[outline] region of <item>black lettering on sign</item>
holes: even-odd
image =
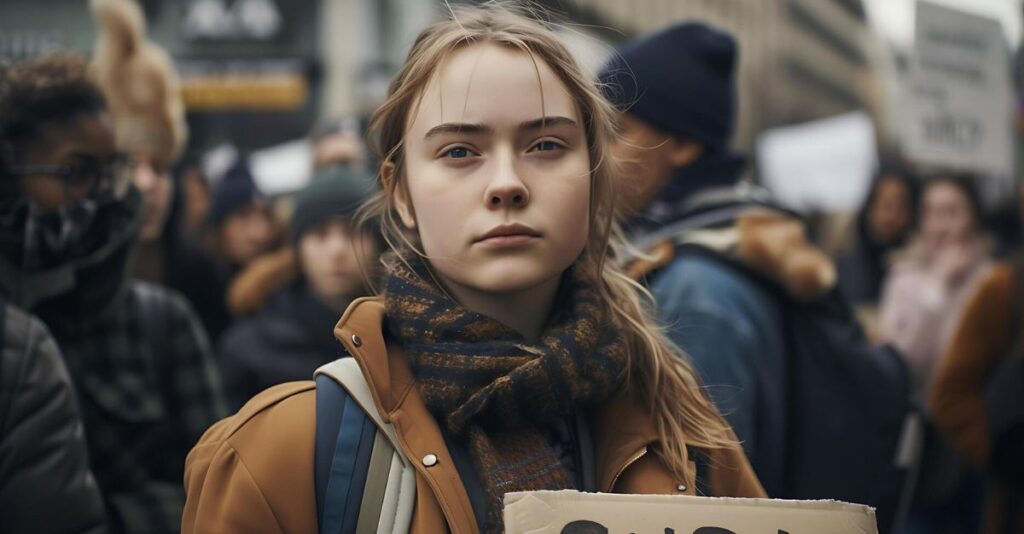
[[[566,524],[561,531],[561,534],[609,534],[608,528],[596,522],[587,520],[577,520]]]
[[[737,534],[730,530],[718,527],[701,527],[695,530],[693,534]]]
[[[942,145],[953,149],[962,151],[975,149],[982,144],[984,132],[981,124],[973,118],[948,114],[938,116],[926,117],[921,125],[925,139],[932,144]]]

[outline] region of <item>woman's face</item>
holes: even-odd
[[[872,240],[879,245],[891,245],[898,241],[908,229],[912,221],[911,192],[908,186],[899,179],[891,178],[883,178],[879,184],[872,203],[868,212],[868,225]]]
[[[252,204],[227,216],[221,224],[220,230],[221,236],[221,245],[229,261],[237,265],[246,265],[268,250],[272,244],[273,234],[273,227],[272,216],[268,207],[256,204]]]
[[[518,292],[557,282],[561,273],[581,255],[588,237],[591,182],[591,166],[586,137],[574,99],[549,66],[525,53],[487,43],[465,47],[452,54],[440,67],[408,119],[406,129],[404,182],[395,199],[403,224],[418,231],[422,247],[436,273],[456,295],[460,289],[488,293]]]
[[[379,253],[376,242],[370,235],[355,228],[347,220],[329,219],[304,232],[298,243],[298,251],[303,274],[311,290],[322,300],[329,303],[340,302],[353,298],[364,292],[363,266],[373,266]]]
[[[975,216],[968,198],[961,188],[951,183],[939,181],[928,185],[924,192],[922,204],[921,237],[927,245],[936,248],[959,244],[967,240],[973,232],[976,225]]]

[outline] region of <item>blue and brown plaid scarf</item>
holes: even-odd
[[[628,360],[626,347],[599,298],[594,283],[586,278],[579,267],[571,268],[563,278],[553,314],[540,340],[531,343],[517,332],[489,317],[467,310],[440,290],[422,263],[415,264],[414,270],[396,262],[388,271],[385,296],[388,330],[403,346],[426,406],[449,432],[465,440],[488,497],[487,531],[500,531],[503,494],[516,491],[571,489],[575,485],[568,468],[563,465],[541,429],[578,411],[610,398],[622,385]]]

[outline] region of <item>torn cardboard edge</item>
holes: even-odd
[[[664,533],[685,534],[878,534],[874,509],[868,506],[829,500],[805,501],[664,495],[630,495],[587,493],[566,490],[510,493],[506,495],[504,516],[507,534],[627,534]]]

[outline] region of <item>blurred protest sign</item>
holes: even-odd
[[[514,492],[506,495],[504,515],[506,534],[625,534],[629,533],[642,534],[783,534],[877,534],[875,512],[870,507],[831,501],[792,501],[761,499],[717,498],[682,496],[598,494],[569,491]]]
[[[273,196],[295,192],[303,187],[310,181],[313,171],[313,146],[308,139],[302,138],[252,152],[249,157],[249,162],[254,179],[260,190],[266,195]]]
[[[914,48],[910,64],[910,83],[906,102],[903,138],[905,151],[909,159],[917,163],[1008,178],[1012,175],[1013,165],[1012,123],[1014,110],[1009,73],[1010,63],[1003,33],[999,21],[919,0],[917,7]]]
[[[877,153],[874,128],[870,118],[864,112],[854,112],[830,118],[768,130],[761,134],[757,147],[757,157],[762,184],[771,190],[778,200],[788,206],[801,211],[845,212],[856,210],[866,194],[877,163]]]

